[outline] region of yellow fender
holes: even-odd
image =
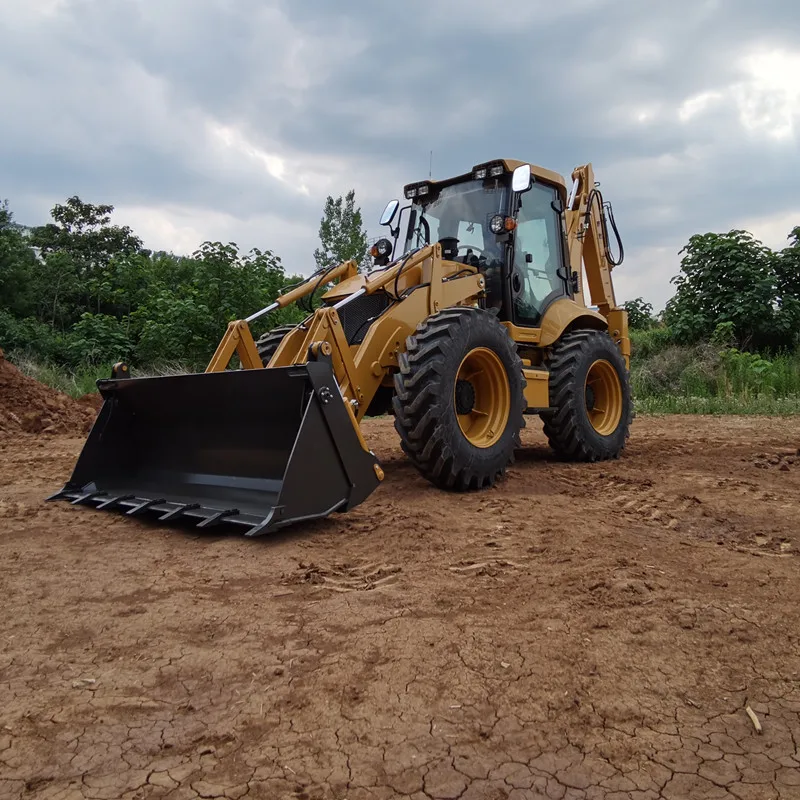
[[[568,327],[590,328],[600,330],[608,330],[608,322],[602,314],[582,306],[567,298],[562,298],[552,303],[546,310],[542,320],[539,346],[548,346],[559,340]],[[578,325],[573,325],[576,321],[580,321]]]

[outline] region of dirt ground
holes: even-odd
[[[800,455],[800,419],[637,418],[625,457],[613,463],[581,466],[553,462],[536,419],[530,420],[519,459],[502,486],[468,496],[441,493],[424,482],[403,458],[389,420],[368,421],[364,431],[386,468],[386,482],[364,505],[347,514],[253,541],[218,531],[200,534],[41,499],[68,478],[84,436],[0,432],[0,798],[398,798],[567,798],[597,800],[800,798]],[[759,735],[745,709],[749,705],[764,729]]]

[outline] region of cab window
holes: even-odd
[[[564,279],[560,214],[553,207],[553,202],[557,200],[557,189],[535,182],[531,189],[523,195],[515,232],[513,293],[514,313],[516,320],[523,325],[538,325],[547,306],[554,300],[567,294],[567,287]]]

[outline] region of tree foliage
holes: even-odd
[[[130,228],[112,223],[113,206],[90,204],[75,196],[52,208],[50,224],[28,230],[16,223],[7,202],[0,203],[0,348],[26,352],[37,359],[75,369],[127,359],[136,367],[171,362],[195,369],[205,367],[228,323],[266,306],[288,286],[303,279],[286,275],[279,257],[270,250],[241,251],[234,243],[205,241],[190,256],[148,251]],[[693,236],[681,252],[680,274],[673,279],[677,291],[664,312],[665,326],[654,319],[652,306],[640,297],[626,303],[637,358],[677,341],[688,343],[711,342],[708,346],[729,348],[730,369],[753,375],[765,370],[769,356],[758,361],[740,353],[757,350],[776,351],[800,343],[800,230],[799,226],[790,233],[785,249],[774,252],[743,230],[723,234],[707,233]],[[360,209],[356,207],[354,190],[326,201],[320,227],[320,246],[314,253],[318,267],[326,268],[350,259],[363,263],[368,245]],[[306,312],[292,305],[254,324],[255,336],[276,325],[300,320]]]
[[[326,199],[323,216],[320,223],[319,234],[321,246],[314,251],[314,257],[319,269],[326,269],[352,259],[361,264],[365,261],[367,253],[367,235],[363,225],[361,210],[355,207],[355,191],[351,189],[344,197],[340,196],[335,201],[330,195]]]
[[[667,305],[665,317],[677,340],[689,343],[711,338],[719,323],[731,323],[738,345],[744,349],[791,347],[794,332],[800,322],[797,305],[800,299],[795,268],[797,236],[793,246],[777,254],[743,230],[733,230],[725,234],[708,233],[692,236],[681,252],[683,256],[679,274],[672,279],[678,290]]]
[[[790,244],[777,255],[774,265],[776,277],[776,298],[779,311],[784,321],[785,336],[800,335],[800,226],[793,229],[788,238]]]
[[[34,287],[26,280],[36,265],[35,253],[14,221],[6,200],[0,203],[0,299],[0,307],[5,308],[15,316],[23,317],[33,313],[36,303]]]
[[[41,359],[70,366],[105,365],[124,358],[142,366],[166,361],[199,369],[208,362],[229,321],[245,316],[269,304],[297,276],[287,277],[279,258],[272,251],[255,249],[242,254],[234,243],[204,242],[189,258],[143,249],[141,240],[128,228],[111,224],[112,206],[87,204],[75,196],[52,209],[52,223],[34,229],[28,239],[19,231],[6,204],[0,206],[0,346],[26,352]],[[286,309],[269,316],[260,329],[299,318],[299,311]]]
[[[653,304],[647,303],[641,296],[629,301],[626,301],[623,305],[628,314],[628,320],[630,328],[637,330],[647,330],[651,328],[656,324],[656,320],[653,314]]]

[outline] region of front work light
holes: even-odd
[[[491,232],[497,235],[508,232],[513,231],[517,226],[516,220],[512,217],[497,214],[491,218],[489,225]]]
[[[374,260],[376,266],[384,266],[389,263],[393,248],[392,243],[389,239],[383,238],[375,242],[370,249],[370,254]]]
[[[432,193],[431,185],[427,182],[418,182],[420,183],[406,185],[404,189],[404,194],[407,199],[412,199],[416,197],[422,197]]]

